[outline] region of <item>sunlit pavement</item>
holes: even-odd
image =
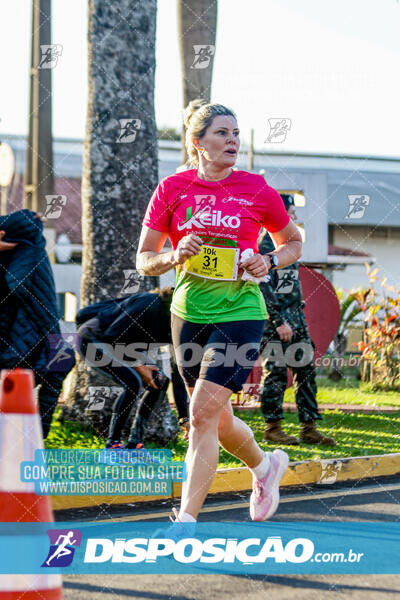
[[[64,600],[85,600],[127,598],[165,600],[196,600],[227,599],[234,600],[249,597],[255,600],[267,598],[273,600],[339,598],[367,600],[400,598],[400,575],[258,575],[254,576],[206,575],[94,575],[66,576],[64,580]],[[283,495],[279,510],[272,520],[278,522],[299,521],[397,521],[400,517],[400,479],[393,477],[384,481],[372,481],[358,485],[354,483],[345,487],[314,486],[308,490]],[[201,521],[239,521],[248,520],[248,495],[242,495],[221,500],[211,499],[206,505],[201,517]],[[139,507],[124,513],[120,509],[111,516],[111,520],[120,519],[151,520],[166,521],[170,506],[152,507],[151,513],[139,514]],[[82,511],[79,518],[83,518]]]

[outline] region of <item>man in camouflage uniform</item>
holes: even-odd
[[[264,440],[286,444],[299,444],[299,438],[285,434],[280,424],[284,416],[282,407],[287,381],[287,368],[291,369],[299,420],[301,424],[300,441],[307,443],[330,445],[335,445],[335,440],[322,434],[316,427],[316,421],[322,418],[319,414],[316,399],[317,388],[316,383],[316,373],[313,355],[314,345],[310,337],[303,310],[305,304],[302,295],[298,266],[297,262],[285,268],[270,271],[271,281],[260,285],[266,303],[268,314],[266,325],[263,335],[262,346],[263,375],[261,399],[262,411],[266,421]],[[259,253],[264,254],[272,252],[275,248],[271,238],[267,232],[259,245]],[[297,220],[293,199],[289,194],[282,196],[287,211],[293,221]]]

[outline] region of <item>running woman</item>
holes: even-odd
[[[279,482],[288,466],[288,455],[279,449],[267,454],[256,443],[252,430],[233,414],[229,396],[241,389],[257,358],[266,316],[266,308],[258,283],[272,267],[284,267],[299,259],[302,245],[300,233],[287,214],[280,195],[266,183],[262,176],[234,169],[240,144],[238,124],[234,112],[222,105],[196,100],[190,103],[185,112],[186,146],[192,169],[164,178],[157,187],[147,207],[137,254],[137,268],[143,275],[160,275],[177,266],[177,281],[171,306],[172,335],[179,368],[191,397],[189,446],[186,457],[186,479],[182,491],[180,511],[174,511],[178,522],[195,522],[217,470],[219,445],[245,463],[253,474],[253,489],[250,500],[250,515],[253,520],[260,521],[272,517],[279,503]],[[268,255],[262,256],[258,253],[257,240],[262,225],[270,232],[277,248]],[[173,251],[161,252],[168,236],[171,240]],[[243,250],[250,250],[250,258],[240,260]],[[193,358],[199,347],[203,349],[199,361]],[[257,281],[243,281],[242,276],[253,278]],[[186,355],[191,344],[193,356]]]

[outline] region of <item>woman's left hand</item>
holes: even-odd
[[[187,441],[189,440],[190,422],[190,421],[187,421],[181,424],[181,425],[183,432],[183,438],[186,442]]]
[[[251,275],[258,278],[266,276],[268,273],[268,268],[267,264],[268,258],[260,254],[255,254],[244,262],[240,264],[240,268],[244,269]]]
[[[144,385],[151,387],[155,389],[159,389],[153,379],[153,375],[154,371],[158,371],[158,367],[154,365],[139,365],[134,368],[136,369],[142,380]]]
[[[4,251],[11,250],[17,246],[18,245],[17,243],[13,243],[7,242],[2,241],[3,236],[4,238],[5,232],[6,231],[0,231],[0,251]]]

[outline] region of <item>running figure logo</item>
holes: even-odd
[[[43,217],[50,219],[56,219],[60,217],[63,208],[66,204],[68,198],[64,195],[45,195],[46,201],[47,206]]]
[[[296,269],[281,269],[277,271],[279,280],[276,288],[275,292],[284,294],[287,293],[291,293],[293,289],[295,283],[298,279],[299,274]]]
[[[61,44],[53,44],[51,45],[40,45],[40,51],[41,55],[38,67],[40,69],[50,69],[54,68],[57,64],[58,60],[62,53],[63,47]]]
[[[370,195],[348,195],[349,205],[348,212],[345,217],[347,219],[361,219],[364,215],[366,208],[370,202]]]
[[[342,461],[339,460],[325,459],[320,460],[321,468],[321,473],[319,481],[316,483],[321,484],[331,484],[335,483],[343,465]]]
[[[125,281],[121,290],[120,294],[133,294],[138,292],[142,281],[143,277],[138,271],[134,270],[124,270]]]
[[[71,564],[74,556],[75,548],[80,546],[82,538],[82,532],[77,529],[55,529],[47,531],[50,541],[50,547],[48,555],[41,567],[66,567]]]
[[[215,52],[215,45],[194,45],[193,47],[195,55],[194,60],[190,68],[193,69],[204,69],[208,67]]]
[[[134,119],[119,119],[120,129],[120,133],[116,143],[129,143],[133,142],[136,138],[137,132],[141,126],[141,119]]]
[[[50,348],[46,370],[56,372],[64,371],[74,366],[75,362],[74,350],[78,351],[79,346],[78,342],[79,338],[78,334],[70,334],[66,333],[64,334],[49,334],[47,337],[49,342]]]
[[[207,206],[215,206],[216,201],[216,197],[217,196],[208,194],[204,195],[200,195],[196,194],[198,195],[194,195],[195,203],[195,213],[196,213],[203,208]]]
[[[258,399],[263,389],[263,386],[259,383],[246,383],[244,384],[243,385],[243,396],[249,396],[247,397]]]
[[[110,405],[114,405],[115,401],[120,398],[124,390],[122,387],[113,386],[109,387],[102,386],[98,387],[90,386],[89,389],[89,399],[88,404],[86,408],[87,411],[98,411],[103,409],[107,400],[110,400]]]
[[[287,136],[288,131],[291,129],[291,119],[287,118],[272,118],[268,120],[270,129],[269,133],[264,143],[281,143],[285,141]]]
[[[89,400],[87,405],[86,410],[94,411],[98,411],[103,409],[106,401],[110,395],[110,387],[97,387],[89,386]]]

